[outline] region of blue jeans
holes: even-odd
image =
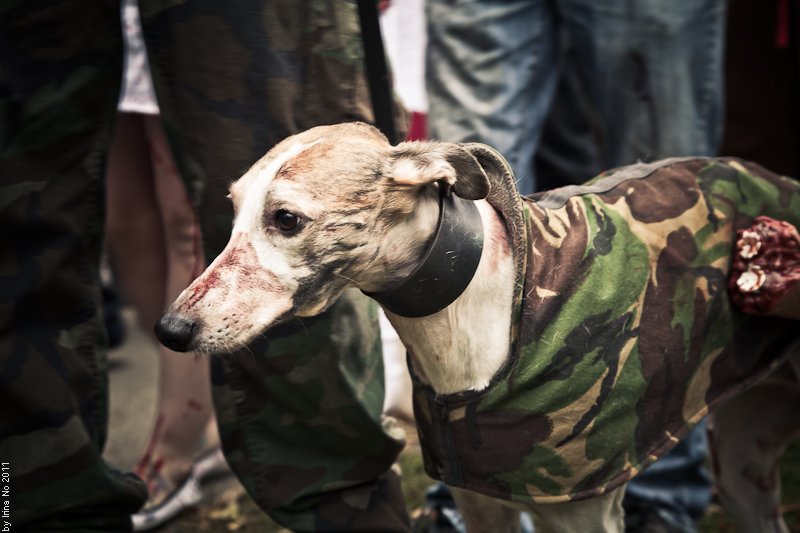
[[[562,38],[569,39],[576,67],[588,105],[575,105],[574,109],[587,109],[600,141],[601,167],[609,168],[647,159],[686,155],[715,155],[720,142],[722,121],[722,56],[726,0],[427,0],[429,39],[427,67],[429,137],[454,142],[482,142],[497,148],[513,167],[522,195],[537,190],[533,163],[565,58]],[[695,427],[675,449],[628,485],[625,499],[647,503],[663,520],[683,531],[692,532],[710,498],[710,478],[702,467],[706,455],[705,422]],[[580,182],[592,176],[558,176],[562,182]],[[578,148],[552,145],[548,149],[569,154]]]
[[[534,192],[536,185],[533,160],[558,79],[561,59],[559,41],[565,33],[575,48],[579,73],[587,94],[601,140],[601,154],[605,168],[634,163],[638,160],[687,155],[714,155],[720,142],[722,121],[722,61],[726,0],[428,0],[427,9],[429,42],[426,73],[429,102],[429,137],[454,142],[483,142],[501,151],[514,169],[522,195]]]
[[[626,486],[625,505],[631,500],[648,503],[662,519],[679,530],[689,533],[696,531],[698,522],[710,500],[711,479],[704,467],[707,451],[706,419],[690,431],[687,435],[670,453],[663,457],[642,474],[636,477]]]

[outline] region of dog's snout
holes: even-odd
[[[172,350],[178,352],[186,352],[193,338],[196,327],[196,323],[180,316],[175,315],[171,315],[167,313],[155,324],[154,331],[157,338],[163,345]]]

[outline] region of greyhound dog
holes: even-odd
[[[490,148],[480,144],[404,143],[394,147],[373,126],[353,123],[313,128],[280,143],[229,188],[236,218],[226,250],[183,292],[155,327],[159,340],[176,351],[219,353],[245,346],[274,325],[295,316],[313,316],[328,308],[347,288],[356,287],[379,301],[406,348],[415,385],[414,407],[427,473],[451,486],[470,532],[519,530],[519,510],[533,511],[556,532],[623,532],[621,501],[625,483],[671,449],[692,426],[711,412],[713,465],[723,499],[742,531],[786,531],[777,508],[776,460],[800,426],[792,410],[800,396],[797,373],[800,251],[800,185],[744,161],[683,158],[614,169],[583,187],[567,187],[521,200],[505,160]]]

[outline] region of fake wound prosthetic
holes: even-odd
[[[800,279],[800,236],[793,224],[762,216],[755,219],[754,225],[749,228],[738,231],[728,286],[732,302],[744,312],[754,314],[774,314],[782,316],[782,308],[794,306],[785,305],[800,298],[798,283]],[[797,318],[796,311],[786,318]]]

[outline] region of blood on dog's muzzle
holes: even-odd
[[[184,352],[188,351],[189,345],[193,339],[196,328],[196,323],[177,315],[165,313],[155,325],[154,330],[156,337],[163,345],[172,350],[178,352]]]

